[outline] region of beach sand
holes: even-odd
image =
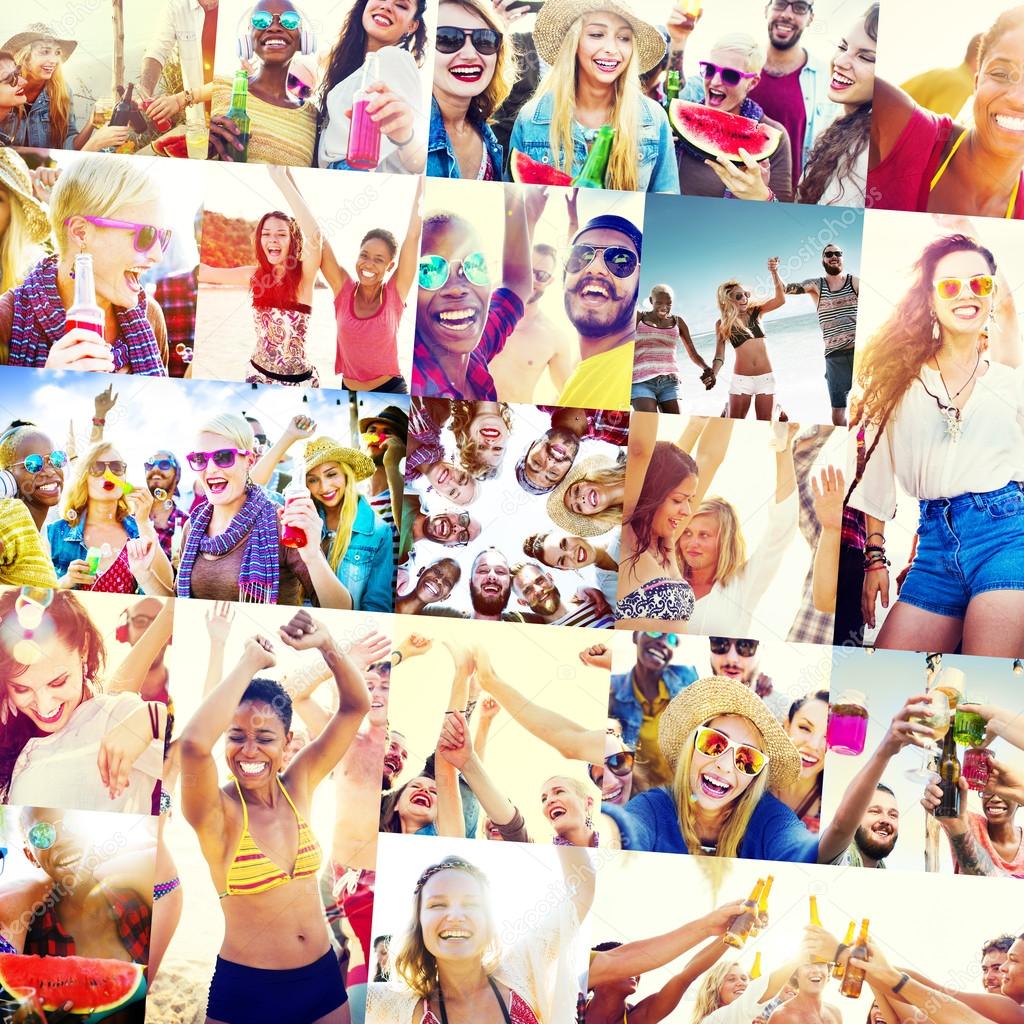
[[[163,961],[158,978],[147,996],[146,1013],[146,1024],[204,1024],[206,1017],[206,1002],[212,965],[197,960],[170,958]]]

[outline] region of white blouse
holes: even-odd
[[[110,799],[109,791],[101,782],[98,765],[101,739],[143,704],[138,694],[125,692],[116,694],[99,694],[81,703],[72,714],[66,726],[58,732],[29,740],[14,766],[8,802],[14,805],[151,814],[154,784],[162,777],[163,755],[163,739],[154,739],[133,766],[125,792],[118,799]]]
[[[988,364],[987,372],[977,379],[961,414],[959,440],[954,442],[948,433],[946,419],[928,390],[947,404],[945,388],[938,372],[924,366],[920,372],[922,380],[915,380],[886,426],[885,433],[868,462],[862,479],[850,497],[849,505],[879,520],[891,520],[895,517],[897,497],[896,480],[906,493],[921,500],[955,497],[967,493],[983,493],[999,489],[1013,481],[1024,481],[1024,367],[1013,369],[1001,364]],[[869,430],[865,441],[869,448],[876,435]]]

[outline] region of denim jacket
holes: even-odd
[[[634,684],[633,671],[620,675],[612,675],[611,680],[611,690],[609,704],[609,716],[619,719],[623,727],[623,740],[629,747],[635,747],[639,738],[639,731],[643,721],[643,710],[633,693]],[[670,698],[675,697],[680,691],[698,678],[696,670],[689,666],[667,665],[661,676]]]
[[[638,121],[639,139],[638,191],[679,194],[680,190],[672,133],[665,111],[648,97],[642,97]],[[554,164],[550,143],[550,129],[552,117],[553,96],[549,93],[526,104],[517,116],[510,140],[510,148],[520,150],[533,159],[546,164]],[[574,151],[570,173],[574,176],[580,172],[585,162],[588,149],[587,132],[574,121],[572,126]]]
[[[436,100],[432,98],[427,161],[427,176],[450,178],[460,178],[459,165],[445,128],[440,108]],[[493,131],[487,123],[474,118],[472,122],[481,135],[496,177],[501,179],[504,162],[504,152]]]
[[[50,107],[48,90],[44,89],[30,106],[26,106],[16,132],[14,126],[16,122],[13,114],[0,125],[0,129],[7,134],[14,134],[12,145],[40,148],[58,148],[69,149],[73,148],[73,141],[79,130],[74,116],[73,97],[69,97],[70,103],[65,139],[53,146],[50,141]]]
[[[391,529],[374,511],[366,499],[360,495],[347,550],[336,571],[336,576],[351,594],[354,611],[392,612],[393,608],[392,585],[394,570],[393,540]]]
[[[63,518],[54,521],[47,528],[47,533],[53,565],[58,578],[65,576],[70,562],[77,559],[83,560],[87,559],[88,547],[84,539],[87,513],[84,509],[73,525]],[[136,522],[130,514],[120,521],[129,540],[138,538],[139,530]]]

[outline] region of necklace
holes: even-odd
[[[935,400],[940,412],[946,420],[946,432],[952,443],[957,443],[962,435],[962,411],[953,404],[973,380],[980,365],[981,350],[977,354],[976,364],[967,380],[954,395],[950,395],[940,367],[938,371],[949,404],[944,404],[938,396],[931,392],[925,384],[919,374],[918,379],[927,394]],[[937,358],[935,366],[939,366]]]

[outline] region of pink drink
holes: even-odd
[[[92,332],[98,335],[101,340],[105,340],[104,335],[104,325],[102,321],[96,322],[78,318],[73,319],[69,315],[66,320],[66,333],[76,329]]]
[[[379,81],[378,60],[376,53],[369,53],[365,60],[360,88],[354,93],[346,161],[353,168],[363,170],[372,170],[376,168],[380,159],[381,132],[379,127],[372,119],[367,110],[367,106],[373,94],[368,92],[369,87]]]
[[[66,333],[77,328],[98,334],[104,340],[104,329],[106,320],[104,312],[97,304],[95,289],[92,256],[86,253],[81,253],[75,256],[74,283],[74,298],[71,306],[66,313]]]
[[[991,752],[988,748],[972,748],[964,751],[961,773],[962,777],[966,780],[970,789],[980,792],[984,790],[989,780]]]
[[[286,548],[301,548],[306,546],[308,539],[304,530],[294,525],[283,525],[280,542]],[[297,498],[309,496],[309,491],[304,482],[306,475],[304,465],[301,474],[292,480],[284,490],[285,508]]]
[[[831,706],[827,727],[826,742],[829,750],[839,754],[853,756],[859,755],[864,751],[868,722],[868,714],[863,695],[856,691],[847,691],[842,694],[837,702]]]

